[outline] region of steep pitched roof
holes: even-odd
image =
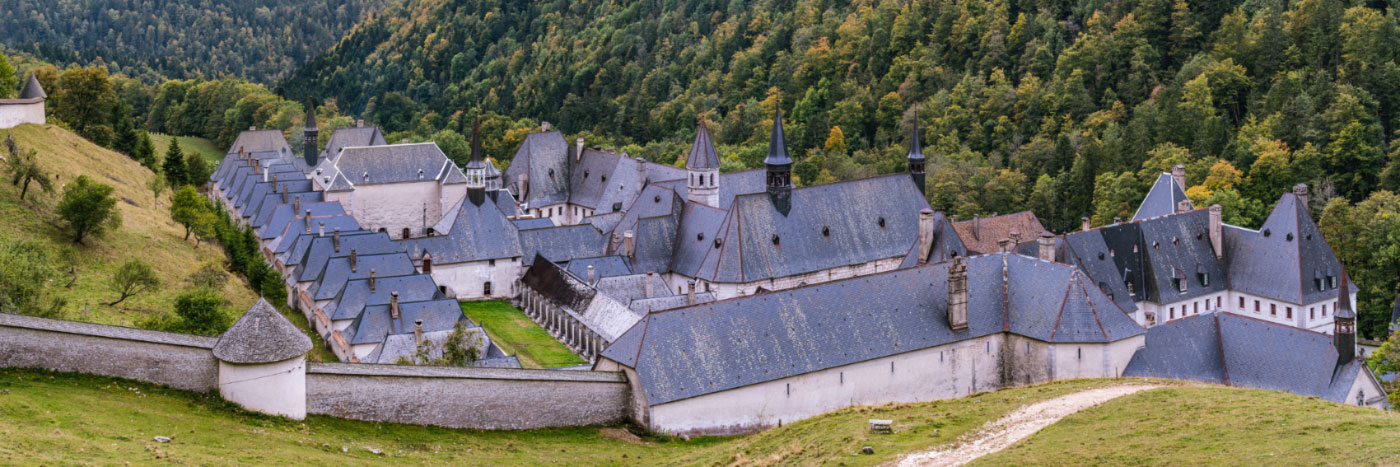
[[[322,163],[318,165],[318,169],[328,169],[334,165],[334,160],[339,157],[341,150],[348,147],[378,146],[388,144],[379,128],[371,126],[372,127],[358,127],[338,129],[332,133],[320,155]]]
[[[1134,221],[1155,217],[1168,215],[1176,212],[1180,201],[1190,201],[1184,192],[1184,187],[1179,186],[1170,174],[1161,173],[1133,217]]]
[[[23,88],[20,92],[18,99],[46,99],[48,96],[34,74],[30,73]]]
[[[601,256],[606,253],[607,238],[592,225],[581,224],[569,226],[560,226],[520,231],[519,239],[525,265],[529,266],[538,254],[556,262],[566,262],[576,258],[585,258]]]
[[[720,165],[719,160],[708,130],[703,118],[702,118],[696,133],[695,139],[690,149],[685,166],[687,169],[698,170],[718,169]]]
[[[280,157],[291,157],[291,149],[284,136],[280,130],[270,129],[266,130],[249,130],[240,132],[227,153],[237,155],[241,151],[246,154],[261,153],[272,153]]]
[[[1019,233],[1023,242],[1033,242],[1038,235],[1046,230],[1032,211],[1024,211],[1016,213],[987,217],[982,217],[972,220],[957,221],[953,225],[965,247],[976,254],[985,254],[999,252],[998,241],[1002,239],[1009,239],[1011,231]]]
[[[569,166],[570,149],[559,130],[528,134],[505,172],[504,184],[511,187],[516,198],[532,207],[541,207],[569,201]],[[520,193],[518,185],[519,177],[523,174],[528,176],[528,187],[525,194]]]
[[[1296,195],[1288,192],[1281,197],[1259,231],[1227,226],[1224,231],[1227,260],[1230,264],[1230,286],[1234,290],[1295,304],[1313,303],[1335,297],[1338,279],[1342,272],[1342,266],[1324,237]]]
[[[1107,342],[1140,334],[1144,331],[1093,287],[1084,284],[1072,267],[1012,255],[1002,254],[968,258],[968,330],[954,331],[946,324],[948,263],[933,264],[648,314],[604,351],[603,356],[635,369],[647,402],[655,405],[844,365],[999,333],[1003,330],[1054,342]]]
[[[459,172],[456,168],[435,143],[412,143],[391,145],[352,147],[344,148],[334,162],[335,168],[355,185],[383,184],[432,180],[444,181],[455,172]]]
[[[243,364],[253,364],[277,362],[303,356],[312,349],[312,343],[309,338],[284,317],[264,299],[260,298],[258,302],[240,317],[219,339],[213,349],[214,356],[224,362]]]
[[[351,345],[378,343],[385,341],[389,335],[413,333],[416,320],[423,320],[423,332],[434,332],[454,329],[455,323],[468,319],[462,314],[460,306],[454,299],[445,299],[441,299],[400,302],[400,316],[396,319],[392,317],[392,311],[389,305],[383,304],[367,307],[342,333]]]
[[[521,243],[517,227],[493,204],[476,205],[461,199],[448,211],[455,217],[450,229],[438,236],[417,238],[397,241],[405,250],[413,252],[415,257],[419,257],[418,251],[427,251],[432,255],[433,261],[439,264],[447,264],[494,259],[518,257],[522,255]]]

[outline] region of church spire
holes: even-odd
[[[315,118],[315,107],[309,100],[307,106],[304,131],[303,156],[306,163],[309,167],[313,167],[317,165],[318,155],[318,130]]]
[[[483,160],[480,139],[480,120],[478,115],[474,123],[470,158],[463,170],[467,180],[468,197],[473,204],[479,206],[484,202],[485,195],[487,168],[487,163]]]
[[[1344,365],[1351,362],[1355,357],[1355,347],[1356,343],[1355,326],[1356,315],[1352,308],[1350,292],[1350,287],[1348,274],[1343,268],[1339,282],[1337,302],[1334,317],[1334,341],[1338,354],[1338,365]]]
[[[922,152],[922,147],[919,124],[917,104],[914,109],[914,116],[911,139],[910,148],[907,158],[908,170],[913,180],[921,193],[925,193],[926,176],[925,171],[926,159]]]
[[[782,124],[782,115],[780,101],[775,103],[775,112],[768,154],[764,162],[767,169],[767,176],[766,181],[767,191],[776,209],[785,216],[789,213],[790,207],[792,186],[791,173],[793,162],[787,151]]]

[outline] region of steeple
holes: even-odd
[[[309,167],[313,167],[317,165],[318,155],[318,130],[315,118],[315,108],[308,100],[306,115],[304,132],[303,153],[304,160]]]
[[[775,106],[775,113],[768,154],[764,162],[767,169],[767,176],[766,181],[767,191],[776,209],[785,216],[790,212],[791,194],[792,189],[791,172],[793,162],[787,152],[782,124],[782,115],[779,101]]]
[[[1333,336],[1338,355],[1338,366],[1343,365],[1351,362],[1355,357],[1355,348],[1356,344],[1355,325],[1356,315],[1352,308],[1349,287],[1349,276],[1343,268],[1338,289],[1338,299],[1334,316],[1334,331]]]
[[[718,157],[703,117],[701,115],[696,136],[687,158],[686,165],[688,173],[688,200],[714,207],[718,207],[719,165]]]
[[[480,120],[477,116],[473,129],[470,159],[463,171],[467,179],[467,185],[468,197],[474,205],[479,206],[484,202],[486,185],[487,163],[482,159],[480,137]]]
[[[922,148],[917,108],[915,107],[913,124],[910,147],[907,159],[908,170],[913,180],[921,193],[925,193],[926,180],[925,167],[926,158],[922,153]]]

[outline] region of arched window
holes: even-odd
[[[492,283],[489,281],[485,281],[483,287],[483,295],[489,296],[492,295]]]
[[[410,228],[403,228],[402,230],[402,234],[401,238],[405,239],[410,238],[411,232]]]

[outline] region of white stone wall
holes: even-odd
[[[1337,307],[1337,300],[1333,298],[1305,305],[1300,305],[1241,292],[1228,290],[1187,300],[1158,305],[1152,302],[1137,302],[1139,323],[1146,325],[1143,320],[1147,312],[1155,312],[1157,324],[1178,320],[1216,309],[1224,311],[1280,324],[1288,325],[1328,334],[1332,332],[1334,314]],[[1352,294],[1351,299],[1354,305],[1356,296]],[[1322,314],[1325,305],[1327,315]]]
[[[432,264],[431,275],[437,284],[448,288],[448,294],[460,300],[467,300],[485,298],[512,298],[517,296],[519,292],[515,287],[517,281],[523,274],[524,269],[520,258],[502,258],[494,261],[494,267],[491,261],[482,261],[448,264]],[[492,289],[490,297],[484,294],[484,285],[487,281],[491,282]]]
[[[41,102],[29,104],[0,104],[0,129],[7,129],[15,127],[22,124],[37,124],[41,125],[46,123],[45,114],[45,103]]]
[[[752,295],[761,287],[769,291],[783,290],[804,285],[810,285],[897,269],[903,261],[902,256],[877,260],[857,265],[842,266],[805,274],[740,283],[709,282],[697,279],[696,290],[702,293],[708,291],[714,293],[717,300],[722,300],[739,296]],[[679,274],[669,273],[665,275],[670,288],[680,294],[686,293],[688,282],[692,278]]]
[[[218,388],[222,397],[247,409],[268,414],[283,416],[299,420],[305,418],[306,410],[306,397],[305,356],[299,356],[288,360],[268,364],[246,365],[219,362]]]
[[[348,212],[367,230],[376,231],[383,229],[394,239],[403,238],[402,229],[409,228],[413,237],[423,236],[426,227],[430,227],[442,219],[444,210],[461,198],[449,184],[446,189],[436,181],[429,181],[356,186],[352,192],[327,193],[327,201],[340,201],[343,208]]]
[[[1349,390],[1347,396],[1342,399],[1342,403],[1346,404],[1363,406],[1380,409],[1384,409],[1385,393],[1379,382],[1372,377],[1366,370],[1362,369],[1361,373],[1357,375],[1353,382],[1352,386]]]
[[[1051,344],[1050,349],[1050,362],[1052,379],[1095,378],[1104,378],[1119,377],[1138,348],[1145,346],[1145,334],[1110,343],[1081,343]]]
[[[848,406],[916,402],[960,397],[972,393],[999,389],[1000,358],[1003,333],[980,338],[871,360],[653,406],[648,411],[649,425],[653,430],[677,434],[727,434],[748,432],[796,421]]]

